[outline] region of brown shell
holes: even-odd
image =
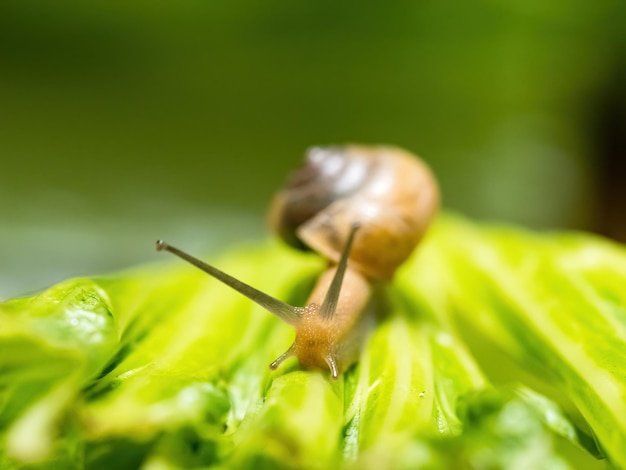
[[[423,236],[438,208],[439,200],[437,183],[428,167],[419,158],[404,150],[395,147],[349,145],[341,147],[311,148],[307,153],[304,165],[293,174],[286,186],[275,197],[270,212],[270,223],[282,238],[291,245],[313,249],[334,262],[338,262],[352,225],[356,222],[361,223],[350,256],[350,265],[374,280],[390,280],[397,268],[408,258]]]

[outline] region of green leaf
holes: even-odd
[[[437,240],[429,247],[442,263],[454,267],[454,276],[448,276],[439,270],[437,280],[447,292],[449,314],[465,330],[466,336],[494,345],[491,355],[506,354],[513,360],[515,366],[531,376],[531,383],[538,384],[566,406],[573,406],[585,419],[606,453],[620,466],[626,465],[623,449],[626,444],[626,364],[621,359],[626,337],[624,327],[626,320],[624,307],[626,299],[620,287],[626,280],[626,252],[622,247],[582,234],[557,234],[540,236],[512,229],[478,229],[472,225],[454,220],[441,227],[434,236]],[[491,367],[487,358],[480,363],[485,369]],[[598,453],[593,442],[588,441],[589,450]]]
[[[117,332],[105,293],[94,283],[85,279],[63,283],[33,298],[15,300],[3,304],[0,313],[0,398],[0,424],[4,427],[11,424],[5,436],[6,445],[15,458],[26,461],[43,459],[51,452],[57,432],[56,428],[63,415],[79,396],[81,388],[98,374],[116,348],[117,342]]]
[[[584,234],[533,234],[514,229],[480,227],[447,216],[438,221],[417,254],[382,294],[380,320],[363,346],[360,361],[335,383],[326,372],[300,370],[294,358],[272,373],[267,366],[293,342],[293,330],[277,318],[193,268],[177,260],[104,278],[70,280],[37,296],[0,303],[0,467],[13,468],[203,468],[593,468],[603,452],[615,466],[626,466],[622,451],[626,446],[626,366],[621,358],[626,336],[626,254],[622,248]],[[275,244],[227,254],[214,264],[252,285],[293,305],[303,305],[325,263],[314,254],[299,254]]]

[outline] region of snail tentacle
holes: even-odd
[[[294,356],[295,354],[295,348],[293,344],[286,352],[282,354],[271,363],[269,367],[271,370],[275,370],[287,359]]]
[[[331,355],[330,355],[325,358],[325,359],[328,366],[331,372],[331,377],[334,381],[338,379],[338,370],[335,358]]]
[[[350,252],[356,231],[360,228],[360,223],[353,223],[348,239],[336,271],[319,311],[320,316],[325,319],[330,319],[335,314],[344,276],[346,270]]]
[[[162,240],[157,240],[156,245],[158,251],[165,250],[183,259],[230,287],[247,297],[259,305],[288,323],[294,325],[298,323],[301,317],[301,308],[292,306],[273,297],[241,281],[173,246],[168,244]]]

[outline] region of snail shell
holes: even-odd
[[[307,152],[304,164],[290,177],[285,188],[279,191],[275,197],[270,212],[270,223],[281,237],[292,246],[316,251],[337,264],[353,224],[357,220],[362,227],[350,253],[350,264],[372,280],[387,281],[392,278],[396,270],[411,254],[423,236],[438,208],[439,198],[437,183],[429,168],[415,155],[396,147],[348,145],[339,147],[314,147]]]

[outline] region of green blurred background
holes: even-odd
[[[540,0],[344,2],[328,1],[214,1],[36,2],[21,0],[0,2],[0,299],[34,290],[67,277],[105,272],[160,258],[154,251],[153,240],[161,238],[204,254],[267,235],[263,214],[272,194],[310,145],[350,142],[389,143],[408,148],[427,160],[440,179],[445,207],[478,219],[508,221],[534,228],[581,228],[625,240],[626,186],[626,2]]]

